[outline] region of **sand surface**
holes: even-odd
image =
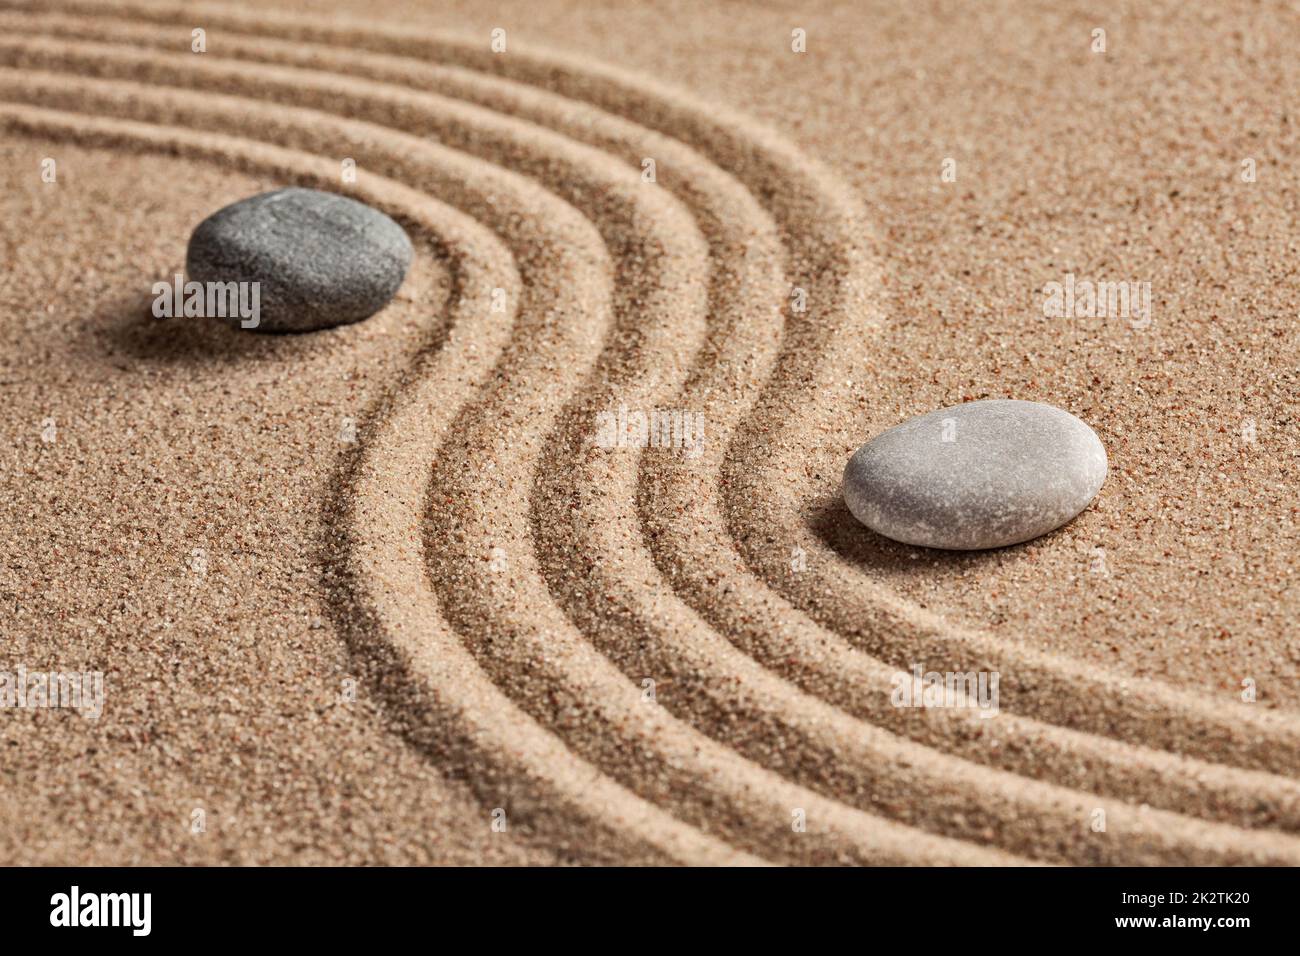
[[[1294,96],[1300,23],[1283,4],[631,4],[366,2],[197,5],[0,0],[0,251],[0,669],[103,671],[106,703],[98,720],[60,709],[0,709],[0,863],[560,863],[1300,863],[1299,384]],[[843,462],[862,441],[912,415],[986,396],[1050,402],[1086,420],[1108,446],[1111,473],[1095,504],[1067,527],[1020,547],[958,555],[896,545],[857,526],[838,497]],[[222,204],[290,182],[345,192],[391,213],[413,236],[417,262],[395,302],[363,324],[302,336],[252,336],[210,321],[152,318],[149,288],[182,268],[189,230]],[[998,712],[893,706],[893,676],[913,669],[999,674]],[[1046,317],[1041,289],[1066,278],[1150,283],[1150,316]],[[701,447],[601,447],[602,412],[683,412],[704,428]]]

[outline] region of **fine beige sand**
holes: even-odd
[[[0,863],[879,864],[1300,864],[1300,450],[1295,88],[1300,24],[1283,4],[837,3],[285,2],[233,4],[0,0],[0,250],[0,671],[103,671],[107,693],[99,720],[64,709],[0,708]],[[1063,529],[1013,549],[955,555],[888,543],[855,523],[838,497],[843,462],[867,438],[911,415],[986,396],[1048,401],[1090,422],[1108,448],[1111,472],[1096,503]],[[152,318],[149,288],[181,270],[190,229],[225,203],[289,182],[344,192],[390,213],[411,232],[417,261],[396,301],[365,323],[306,336],[256,336],[208,320]],[[894,676],[914,669],[999,674],[998,712],[894,706]],[[1042,288],[1066,278],[1150,283],[1150,318],[1044,316]],[[603,412],[684,411],[705,431],[701,448],[601,446]]]

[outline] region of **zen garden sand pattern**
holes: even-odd
[[[0,161],[4,161],[0,456],[0,620],[6,673],[100,675],[101,712],[1,694],[0,798],[0,859],[15,863],[1293,864],[1300,862],[1300,657],[1296,489],[1300,384],[1294,261],[1297,26],[1275,26],[1261,8],[1145,4],[1140,18],[1115,15],[1098,51],[1092,18],[1048,2],[945,5],[941,13],[898,4],[613,5],[342,0],[333,16],[307,15],[307,0],[217,4],[113,0],[0,0]]]

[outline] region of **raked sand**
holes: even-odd
[[[1278,5],[887,4],[639,5],[358,3],[209,5],[0,1],[0,159],[5,169],[0,296],[0,671],[103,671],[103,716],[40,708],[0,709],[0,863],[620,863],[1105,864],[1300,863],[1300,595],[1296,595],[1300,406],[1300,325],[1296,317],[1296,21]],[[938,553],[889,543],[856,524],[839,498],[843,462],[865,439],[914,414],[987,396],[1049,402],[1089,422],[1107,446],[1111,472],[1096,502],[1068,526],[1025,545],[991,552]],[[222,204],[288,183],[342,191],[390,213],[412,235],[417,260],[395,302],[365,323],[303,336],[254,336],[211,321],[152,318],[149,288],[180,270],[190,229]],[[896,674],[914,670],[998,674],[997,710],[895,707]],[[618,410],[682,412],[704,429],[696,449],[601,447],[599,424]],[[1123,316],[1047,316],[1042,288],[1069,277],[1149,288],[1151,309]]]

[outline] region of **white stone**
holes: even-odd
[[[1096,433],[1080,419],[1051,405],[1017,400],[985,400],[958,405],[913,418],[878,435],[856,451],[845,469],[842,494],[851,513],[863,524],[882,535],[907,544],[957,550],[994,548],[1027,541],[1061,526],[1079,514],[1096,497],[1108,472],[1106,451]]]

